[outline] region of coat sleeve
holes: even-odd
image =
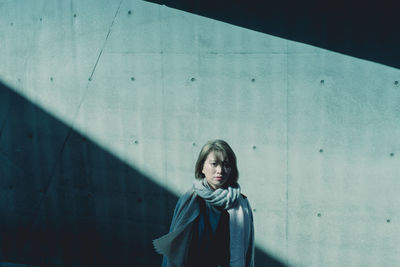
[[[169,230],[169,233],[173,231],[175,227],[175,225],[177,214],[181,208],[181,203],[183,202],[183,198],[186,196],[183,196],[179,198],[174,210],[173,216],[171,222]],[[163,256],[162,267],[168,267],[169,263],[168,264],[168,259],[165,255]]]
[[[169,234],[170,233],[175,230],[176,226],[176,223],[179,218],[178,218],[180,215],[182,211],[182,208],[183,204],[191,198],[193,193],[192,191],[189,191],[180,197],[175,207],[169,230]],[[172,266],[167,257],[165,255],[163,256],[162,267],[170,267]]]
[[[175,230],[177,220],[180,219],[177,217],[180,217],[182,211],[183,205],[184,204],[188,201],[190,201],[191,197],[192,197],[193,193],[192,191],[188,191],[180,197],[175,207],[171,223],[169,231],[170,232],[174,230]]]

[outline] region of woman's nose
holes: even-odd
[[[217,173],[221,173],[222,171],[222,166],[221,165],[217,165],[216,168]]]

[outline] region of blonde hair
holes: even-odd
[[[239,173],[237,167],[237,162],[236,157],[232,149],[226,141],[217,139],[215,140],[211,140],[206,143],[202,148],[199,154],[195,167],[195,179],[203,179],[204,175],[202,171],[204,163],[208,156],[212,152],[218,152],[222,154],[228,160],[231,170],[227,184],[231,185],[237,182],[239,177]]]

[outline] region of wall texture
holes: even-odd
[[[393,62],[366,60],[256,31],[155,3],[123,0],[52,1],[0,0],[0,260],[10,264],[91,266],[158,266],[161,258],[152,251],[151,240],[167,232],[176,198],[191,186],[195,161],[202,144],[210,139],[219,138],[229,142],[237,154],[242,192],[248,196],[254,210],[257,248],[256,266],[395,266],[400,264],[400,199],[398,195],[400,188],[400,72]]]

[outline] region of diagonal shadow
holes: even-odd
[[[395,1],[390,0],[386,1],[371,0],[365,1],[348,1],[344,0],[328,1],[306,0],[301,1],[291,0],[272,1],[254,0],[245,1],[231,0],[220,0],[216,1],[210,0],[196,1],[174,0],[145,0],[199,15],[257,31],[295,41],[312,45],[333,51],[398,68],[400,68],[400,54],[397,49],[400,45],[400,36],[398,32],[400,24],[395,6]]]
[[[0,262],[9,262],[32,265],[69,266],[160,266],[161,258],[152,248],[151,240],[167,232],[177,197],[153,182],[150,178],[129,166],[104,150],[86,137],[73,130],[36,105],[16,93],[0,82],[0,258]],[[257,248],[256,253],[257,266],[285,266],[276,259]]]

